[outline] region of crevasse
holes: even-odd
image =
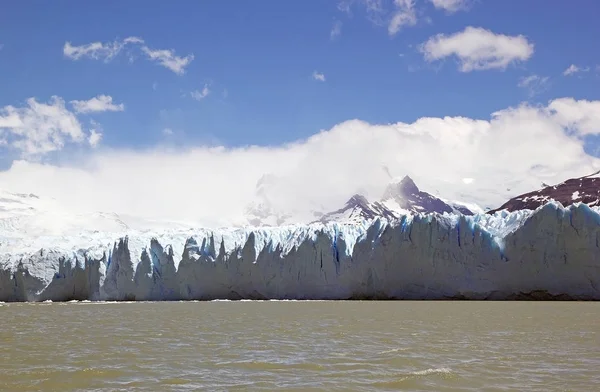
[[[356,223],[334,223],[262,228],[111,233],[88,233],[68,238],[42,237],[31,239],[30,243],[5,243],[0,250],[0,301],[85,300],[298,299],[340,299],[363,298],[418,299],[464,298],[469,299],[515,299],[519,298],[600,299],[600,214],[583,203],[564,208],[555,202],[533,211],[499,212],[493,215],[410,215],[393,222],[381,219]]]

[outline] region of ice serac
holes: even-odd
[[[597,209],[581,203],[564,208],[559,203],[549,203],[534,211],[501,212],[468,216],[457,214],[408,214],[395,221],[381,218],[341,224],[337,222],[277,227],[187,231],[173,230],[158,233],[130,232],[124,237],[108,238],[106,234],[96,233],[68,239],[45,237],[0,248],[0,301],[29,301],[85,299],[98,300],[321,299],[380,298],[411,299],[438,299],[453,298],[476,299],[600,299],[600,215]]]

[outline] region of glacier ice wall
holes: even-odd
[[[492,216],[426,215],[406,216],[397,221],[377,220],[351,224],[334,223],[284,227],[186,231],[168,231],[159,233],[135,232],[112,238],[106,234],[95,233],[75,238],[46,238],[33,240],[29,243],[0,243],[0,301],[85,300],[304,299],[393,298],[398,299],[508,299],[529,298],[600,299],[600,214],[582,203],[566,208],[556,204],[548,204],[535,211],[499,212]]]

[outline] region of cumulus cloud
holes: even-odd
[[[539,188],[540,183],[555,183],[571,177],[586,175],[600,169],[600,160],[584,153],[582,135],[600,133],[600,101],[582,101],[564,98],[552,101],[546,106],[521,105],[493,113],[489,119],[474,119],[462,117],[420,118],[414,122],[379,125],[357,120],[347,121],[305,139],[279,146],[216,147],[156,148],[140,151],[102,149],[60,165],[43,165],[22,160],[14,162],[10,169],[0,173],[0,183],[7,189],[19,192],[31,192],[53,197],[74,207],[114,212],[144,217],[187,221],[200,225],[217,226],[241,222],[245,207],[254,199],[257,181],[267,173],[278,179],[268,188],[269,198],[279,210],[299,210],[298,216],[309,221],[312,217],[310,210],[318,206],[324,210],[338,209],[354,192],[363,191],[371,200],[380,197],[391,176],[411,175],[422,189],[446,198],[477,203],[484,207],[497,207],[514,195]],[[2,116],[3,124],[15,124],[16,120]]]
[[[527,90],[529,96],[533,97],[549,89],[549,77],[543,77],[535,74],[526,77],[522,77],[518,82],[518,86]]]
[[[496,69],[504,69],[511,64],[528,60],[534,54],[534,45],[521,35],[511,36],[500,34],[481,28],[468,26],[462,31],[451,35],[439,34],[432,37],[419,47],[426,60],[430,62],[454,56],[459,60],[459,69],[463,72]]]
[[[326,78],[324,74],[316,71],[314,71],[312,75],[313,79],[321,82],[325,82],[326,80]]]
[[[200,101],[207,97],[211,92],[210,88],[206,83],[201,91],[197,90],[192,91],[190,94],[194,100]]]
[[[63,99],[54,95],[48,103],[39,102],[34,98],[29,98],[26,102],[26,106],[18,108],[10,105],[0,109],[0,140],[4,141],[3,145],[8,145],[21,153],[24,157],[42,155],[50,152],[60,150],[68,143],[81,143],[87,139],[81,124],[74,113],[68,110]]]
[[[572,98],[562,98],[554,100],[549,104],[548,108],[557,122],[564,127],[580,135],[585,135],[600,134],[600,101],[576,100]]]
[[[430,0],[430,1],[436,9],[440,9],[444,10],[449,13],[453,13],[458,11],[467,9],[469,4],[469,0]]]
[[[88,100],[74,100],[70,102],[74,109],[76,113],[89,113],[94,112],[117,111],[124,111],[125,107],[123,103],[119,104],[113,103],[113,99],[111,96],[103,95],[99,95]]]
[[[123,40],[116,40],[112,42],[96,42],[75,46],[70,42],[65,43],[63,49],[63,54],[68,58],[74,60],[79,60],[83,58],[88,58],[108,62],[118,55],[128,46],[138,47],[148,60],[153,61],[179,75],[185,74],[185,69],[194,59],[194,55],[190,54],[184,57],[177,56],[173,49],[152,49],[146,45],[141,37],[128,37]],[[130,54],[129,59],[130,63],[134,61],[134,57]]]
[[[99,132],[94,129],[92,129],[89,136],[88,141],[91,147],[96,147],[99,143],[100,142],[103,135]]]

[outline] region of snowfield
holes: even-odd
[[[294,299],[349,299],[353,298],[426,299],[464,298],[469,299],[600,299],[600,214],[598,208],[579,203],[564,209],[559,203],[550,203],[533,211],[528,210],[466,216],[455,214],[408,214],[393,220],[382,219],[268,227],[251,227],[213,230],[176,227],[159,230],[152,229],[134,230],[116,216],[93,216],[109,231],[85,231],[79,224],[49,231],[37,230],[34,235],[23,235],[23,225],[33,230],[35,225],[10,218],[3,219],[0,228],[0,301],[131,300]]]

